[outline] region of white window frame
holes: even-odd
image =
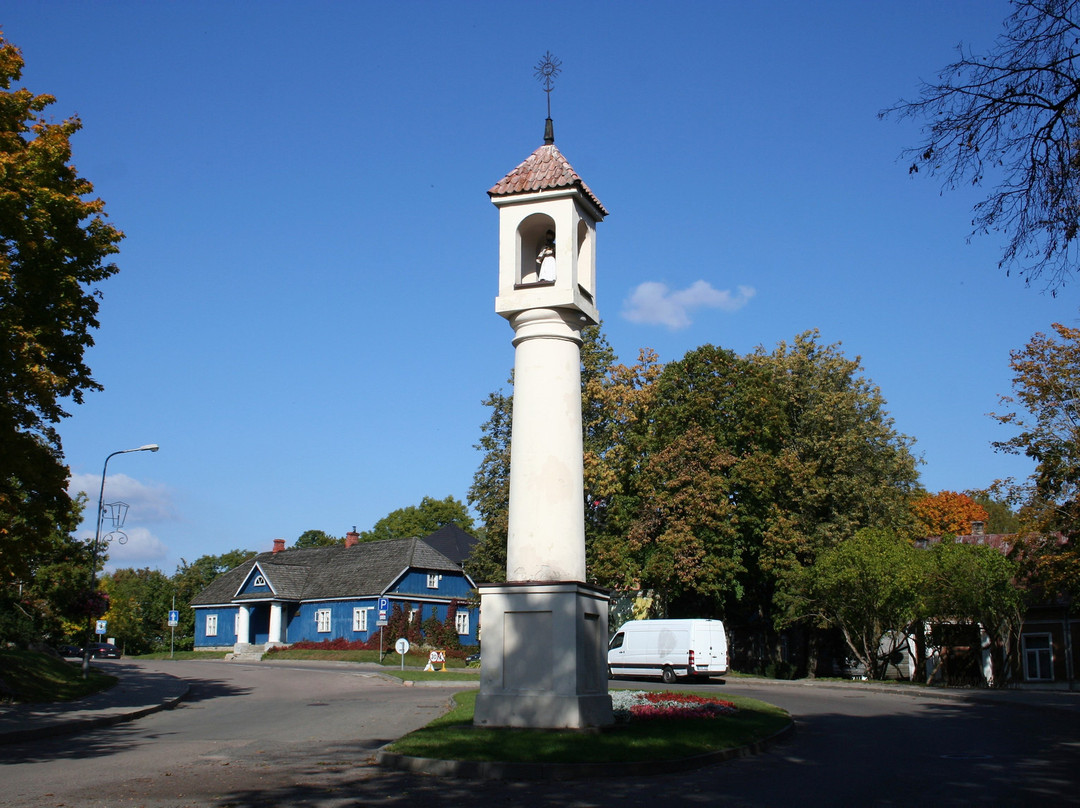
[[[206,615],[205,632],[207,637],[216,637],[218,632],[218,615],[215,613]]]
[[[1048,633],[1033,633],[1022,635],[1022,655],[1025,681],[1050,682],[1054,681],[1054,653],[1052,636]],[[1039,640],[1038,646],[1028,649],[1029,640]],[[1029,655],[1034,655],[1035,666],[1030,665]],[[1038,669],[1032,671],[1032,666]],[[1046,670],[1043,670],[1045,664]]]
[[[253,586],[266,586],[267,584],[265,577],[262,575],[257,575],[253,581]]]
[[[234,615],[234,627],[233,632],[234,636],[239,636],[239,624],[240,616],[238,610]]]
[[[465,635],[469,634],[470,625],[469,612],[465,610],[460,610],[455,613],[455,629],[458,635]]]
[[[368,629],[368,613],[371,607],[354,607],[353,612],[353,632],[366,632]]]
[[[315,616],[316,626],[316,632],[321,633],[330,633],[332,621],[331,610],[328,608],[316,610]]]
[[[427,589],[438,589],[441,575],[432,573],[427,574]]]

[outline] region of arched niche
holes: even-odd
[[[558,249],[558,232],[554,219],[549,215],[537,212],[525,217],[517,227],[519,251],[517,264],[516,283],[520,285],[539,284],[537,256],[546,241],[546,233],[550,230],[556,232],[556,249]]]
[[[576,241],[577,255],[577,276],[578,284],[590,302],[593,302],[595,294],[595,229],[591,221],[582,218],[577,221],[577,237]]]

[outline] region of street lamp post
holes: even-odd
[[[103,519],[103,497],[108,463],[111,458],[120,454],[145,451],[156,452],[160,449],[157,444],[147,444],[137,448],[117,451],[110,454],[106,457],[103,469],[99,494],[95,537],[91,547],[89,596],[91,600],[96,592],[97,582],[97,572],[96,567],[100,544]],[[96,615],[89,615],[88,637],[83,649],[82,671],[83,679],[88,678],[90,665],[90,647],[95,634]]]

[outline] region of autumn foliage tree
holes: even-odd
[[[93,185],[79,175],[71,160],[70,138],[82,127],[77,116],[55,123],[46,111],[55,97],[11,87],[20,79],[24,63],[20,50],[0,36],[0,376],[3,395],[0,399],[0,570],[4,584],[29,573],[28,561],[58,522],[63,522],[73,506],[66,492],[68,475],[56,426],[67,414],[67,402],[81,403],[85,391],[101,389],[84,361],[84,351],[94,343],[90,332],[98,326],[98,284],[118,270],[105,259],[117,252],[122,233],[104,220],[104,203],[93,195]]]
[[[973,521],[986,522],[988,515],[984,507],[967,494],[944,490],[934,494],[928,494],[914,500],[911,505],[911,511],[916,523],[917,537],[969,535],[973,532]]]
[[[1008,411],[993,416],[1002,424],[1017,432],[1011,439],[995,443],[997,450],[1030,457],[1036,464],[1034,474],[1010,488],[1012,499],[1020,505],[1020,516],[1025,535],[1020,546],[1029,575],[1050,594],[1069,594],[1074,598],[1080,596],[1080,474],[1080,329],[1054,323],[1053,334],[1036,333],[1025,347],[1010,354],[1014,393],[1001,398]]]

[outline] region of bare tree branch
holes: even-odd
[[[1054,295],[1070,280],[1077,268],[1080,224],[1080,0],[1013,0],[1016,9],[1005,22],[1005,32],[986,56],[976,56],[959,44],[957,61],[943,68],[935,83],[923,83],[918,100],[902,99],[879,116],[926,119],[923,143],[902,153],[912,160],[909,171],[941,178],[944,189],[993,183],[988,196],[973,208],[972,235],[998,231],[1008,236],[999,267],[1018,271],[1028,284],[1038,280]]]

